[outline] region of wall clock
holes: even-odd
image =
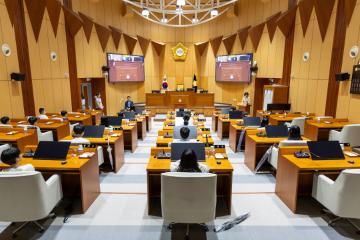
[[[181,43],[179,43],[174,47],[172,49],[173,57],[175,61],[185,61],[187,56],[188,50],[188,48]]]

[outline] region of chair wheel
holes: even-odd
[[[39,233],[43,233],[44,231],[44,229],[39,229],[38,231]]]
[[[190,240],[190,238],[187,234],[184,239],[186,240]]]
[[[323,208],[320,212],[321,214],[325,214],[326,213],[324,209]]]
[[[357,230],[355,233],[359,235],[360,235],[360,230]]]
[[[51,217],[51,219],[55,219],[57,217],[56,214],[53,214]]]

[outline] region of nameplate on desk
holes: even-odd
[[[171,153],[170,152],[167,152],[163,153],[158,153],[156,156],[157,159],[170,159],[171,157]]]
[[[53,122],[49,121],[51,122],[47,122],[44,124],[49,125],[50,125],[54,123],[55,122]]]
[[[163,138],[173,138],[173,135],[164,135]]]
[[[111,137],[119,137],[121,135],[119,134],[111,134]]]
[[[78,157],[81,158],[92,158],[90,157],[94,156],[95,153],[91,153],[87,152],[82,154]]]
[[[11,131],[5,134],[8,135],[14,135],[20,132],[16,131]]]
[[[25,121],[20,121],[16,123],[20,124],[25,124],[27,122]]]
[[[113,130],[117,131],[122,130],[124,129],[121,127],[117,128],[113,128]]]

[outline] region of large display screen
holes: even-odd
[[[128,55],[117,54],[111,53],[107,53],[107,62],[109,69],[109,82],[113,83],[126,82],[140,82],[145,80],[144,67],[144,56]]]
[[[247,54],[232,55],[220,56],[216,56],[216,81],[227,82],[242,82],[247,83],[251,82],[251,68],[253,57],[251,53]]]

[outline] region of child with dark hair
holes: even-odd
[[[4,164],[9,165],[9,168],[2,170],[5,172],[25,171],[35,171],[34,167],[30,164],[23,165],[21,166],[19,165],[20,159],[20,153],[19,149],[12,147],[11,148],[4,150],[1,155],[1,160]]]

